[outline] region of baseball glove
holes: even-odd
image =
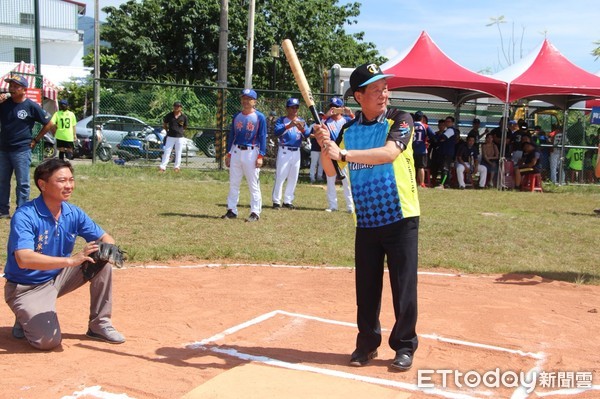
[[[89,261],[82,262],[81,268],[84,278],[84,280],[89,281],[109,262],[119,268],[123,267],[124,261],[124,252],[116,245],[102,242],[98,242],[99,250],[89,255],[94,260],[95,264]]]

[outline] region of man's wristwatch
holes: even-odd
[[[346,158],[348,151],[345,149],[341,149],[340,152],[341,160],[342,162],[346,162]]]

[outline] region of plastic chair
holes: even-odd
[[[531,174],[527,174],[522,177],[521,187],[521,191],[539,192],[543,192],[542,183],[542,178],[540,173],[535,173]]]

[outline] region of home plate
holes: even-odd
[[[371,397],[381,399],[405,399],[411,397],[409,393],[402,392],[369,383],[344,379],[312,372],[293,370],[249,363],[226,371],[209,380],[185,395],[180,399],[237,399],[241,397],[248,399],[281,398],[292,399],[316,398],[331,399],[354,397]]]

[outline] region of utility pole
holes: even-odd
[[[250,0],[249,6],[248,21],[247,48],[246,65],[245,84],[244,88],[252,88],[253,59],[254,35],[254,26],[255,4],[255,0]]]
[[[94,97],[92,114],[93,118],[92,150],[92,162],[96,162],[96,149],[98,144],[97,135],[98,128],[95,123],[96,116],[99,112],[100,94],[100,51],[99,44],[100,40],[99,35],[99,0],[94,0]]]
[[[40,7],[39,0],[34,0],[34,19],[35,53],[35,63],[36,73],[41,75],[41,44],[40,21]]]
[[[223,158],[225,154],[226,144],[225,125],[226,127],[226,89],[228,85],[227,77],[228,55],[228,0],[221,0],[220,23],[219,48],[218,51],[218,67],[217,82],[218,86],[217,99],[217,129],[215,146],[216,153],[216,157],[221,169]]]

